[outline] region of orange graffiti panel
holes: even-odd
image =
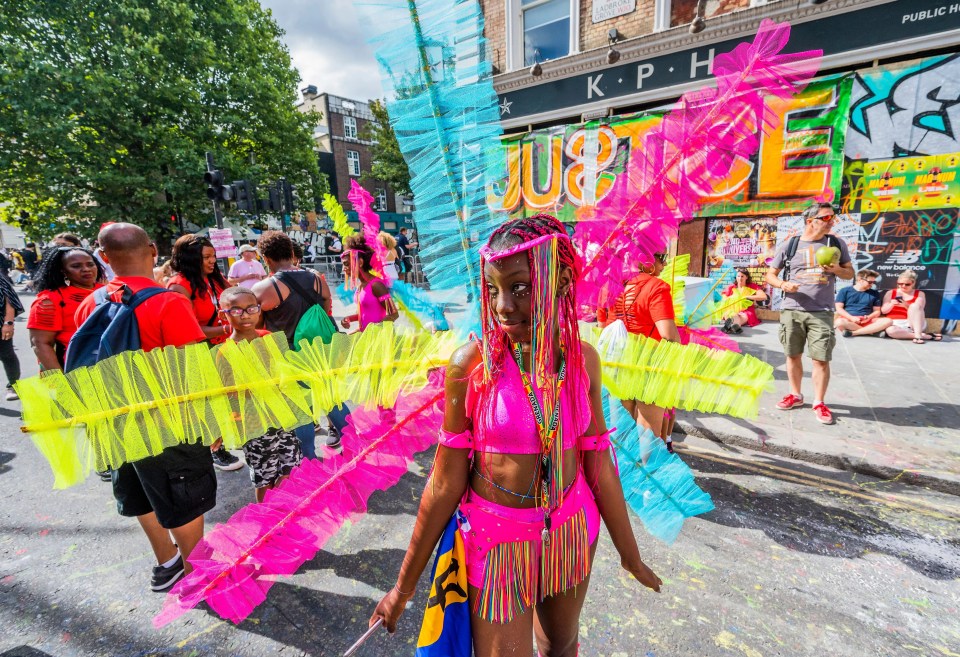
[[[829,200],[833,195],[829,186],[831,169],[829,164],[804,168],[788,168],[790,161],[819,155],[828,156],[830,152],[831,128],[789,132],[788,127],[791,114],[818,108],[828,109],[834,105],[835,88],[825,88],[805,92],[789,99],[766,98],[765,103],[771,112],[782,118],[782,124],[768,134],[762,135],[759,156],[759,172],[756,197],[760,199],[808,197],[817,197]],[[822,139],[810,139],[819,135]]]

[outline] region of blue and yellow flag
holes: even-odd
[[[465,551],[462,537],[458,529],[457,514],[454,514],[444,531],[437,548],[429,597],[427,602],[417,646],[416,657],[471,657],[472,639],[470,627]]]

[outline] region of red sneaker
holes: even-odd
[[[803,405],[803,398],[791,393],[786,395],[781,401],[777,403],[777,408],[781,410],[789,410]]]
[[[835,423],[834,417],[831,411],[823,402],[813,407],[815,413],[818,421],[824,424],[829,425]]]

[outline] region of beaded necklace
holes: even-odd
[[[541,456],[539,473],[540,483],[538,494],[540,504],[545,511],[544,518],[544,528],[541,534],[544,543],[549,544],[549,531],[551,527],[551,511],[559,506],[562,501],[562,440],[556,440],[560,434],[560,418],[561,394],[566,374],[566,357],[561,353],[560,367],[552,401],[553,406],[548,423],[542,406],[536,395],[528,374],[523,368],[522,351],[519,343],[514,343],[512,351],[537,425],[541,446]],[[550,400],[545,394],[545,402]]]

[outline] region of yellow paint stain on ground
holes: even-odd
[[[180,649],[184,648],[185,646],[199,637],[224,625],[227,621],[221,621],[213,623],[207,627],[177,643],[177,648]]]
[[[714,637],[714,642],[717,647],[732,651],[737,649],[746,657],[763,657],[761,653],[741,641],[732,633],[726,630],[721,632]]]

